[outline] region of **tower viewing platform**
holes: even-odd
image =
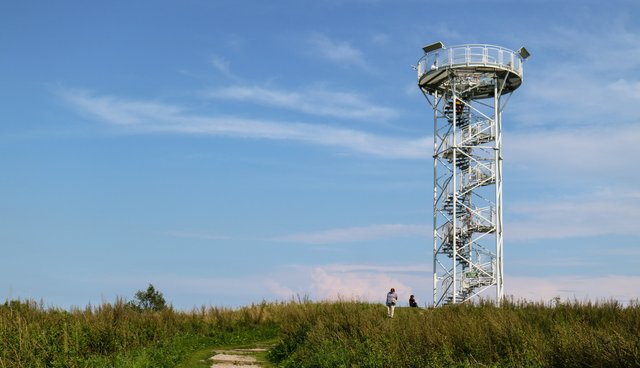
[[[473,91],[472,97],[477,99],[491,97],[494,93],[492,82],[482,74],[487,73],[497,77],[505,83],[499,93],[504,94],[512,92],[521,85],[523,74],[523,60],[529,56],[528,50],[522,48],[516,51],[497,46],[478,44],[469,44],[445,47],[441,42],[423,47],[425,54],[418,62],[417,69],[419,86],[430,94],[446,91],[449,87],[448,82],[449,71],[456,70],[458,75],[468,73],[468,80]]]

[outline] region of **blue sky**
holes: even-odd
[[[530,300],[612,298],[624,301],[637,298],[640,291],[640,176],[640,128],[637,107],[640,102],[640,4],[636,1],[518,1],[453,1],[449,2],[364,0],[282,1],[114,1],[4,2],[0,7],[0,193],[0,299],[30,298],[63,308],[128,298],[152,282],[175,307],[186,309],[199,305],[236,306],[263,300],[287,300],[296,295],[319,299],[353,298],[381,301],[389,287],[396,287],[402,300],[415,293],[421,305],[431,302],[432,121],[430,108],[416,86],[415,65],[425,44],[443,40],[444,44],[487,43],[515,49],[525,45],[533,56],[525,63],[524,82],[510,100],[504,114],[505,293]]]

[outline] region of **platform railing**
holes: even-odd
[[[523,68],[523,59],[519,54],[512,50],[497,46],[489,45],[473,45],[468,45],[451,46],[426,53],[418,62],[417,70],[418,74],[418,78],[432,71],[439,70],[443,68],[453,68],[479,66],[496,67],[514,72],[522,78]]]

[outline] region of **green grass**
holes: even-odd
[[[204,349],[206,345],[240,345],[275,338],[279,332],[273,323],[264,319],[267,303],[234,310],[219,308],[204,308],[187,312],[176,311],[170,308],[162,311],[141,311],[133,308],[122,300],[69,311],[53,308],[45,308],[42,303],[14,300],[0,304],[0,367],[154,367],[175,367],[187,359],[198,349]]]
[[[386,318],[386,309],[383,305],[358,302],[311,302],[306,300],[284,303],[261,303],[237,309],[203,308],[187,311],[166,310],[156,312],[135,310],[122,300],[68,311],[54,308],[45,308],[42,303],[13,300],[0,305],[0,367],[180,367],[185,368],[208,367],[214,350],[263,346],[271,346],[268,354],[258,354],[258,358],[279,367],[640,367],[640,306],[637,302],[625,308],[615,302],[589,303],[559,303],[553,307],[538,303],[508,302],[499,307],[486,303],[450,306],[436,309],[397,308],[395,319]]]
[[[424,310],[398,308],[395,319],[384,319],[385,310],[383,306],[360,303],[335,303],[302,305],[290,310],[280,326],[282,330],[282,342],[271,351],[271,358],[283,367],[529,367],[640,367],[640,309],[638,304],[625,308],[614,302],[595,304],[567,303],[551,308],[539,303],[505,303],[501,308],[486,303],[479,305],[460,305]]]

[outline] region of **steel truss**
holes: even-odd
[[[434,128],[433,241],[433,306],[467,301],[490,289],[495,289],[496,301],[500,301],[503,296],[503,227],[502,204],[502,112],[511,94],[521,83],[522,69],[522,59],[512,51],[500,48],[483,45],[464,45],[427,53],[420,61],[418,69],[419,86],[433,110]]]

